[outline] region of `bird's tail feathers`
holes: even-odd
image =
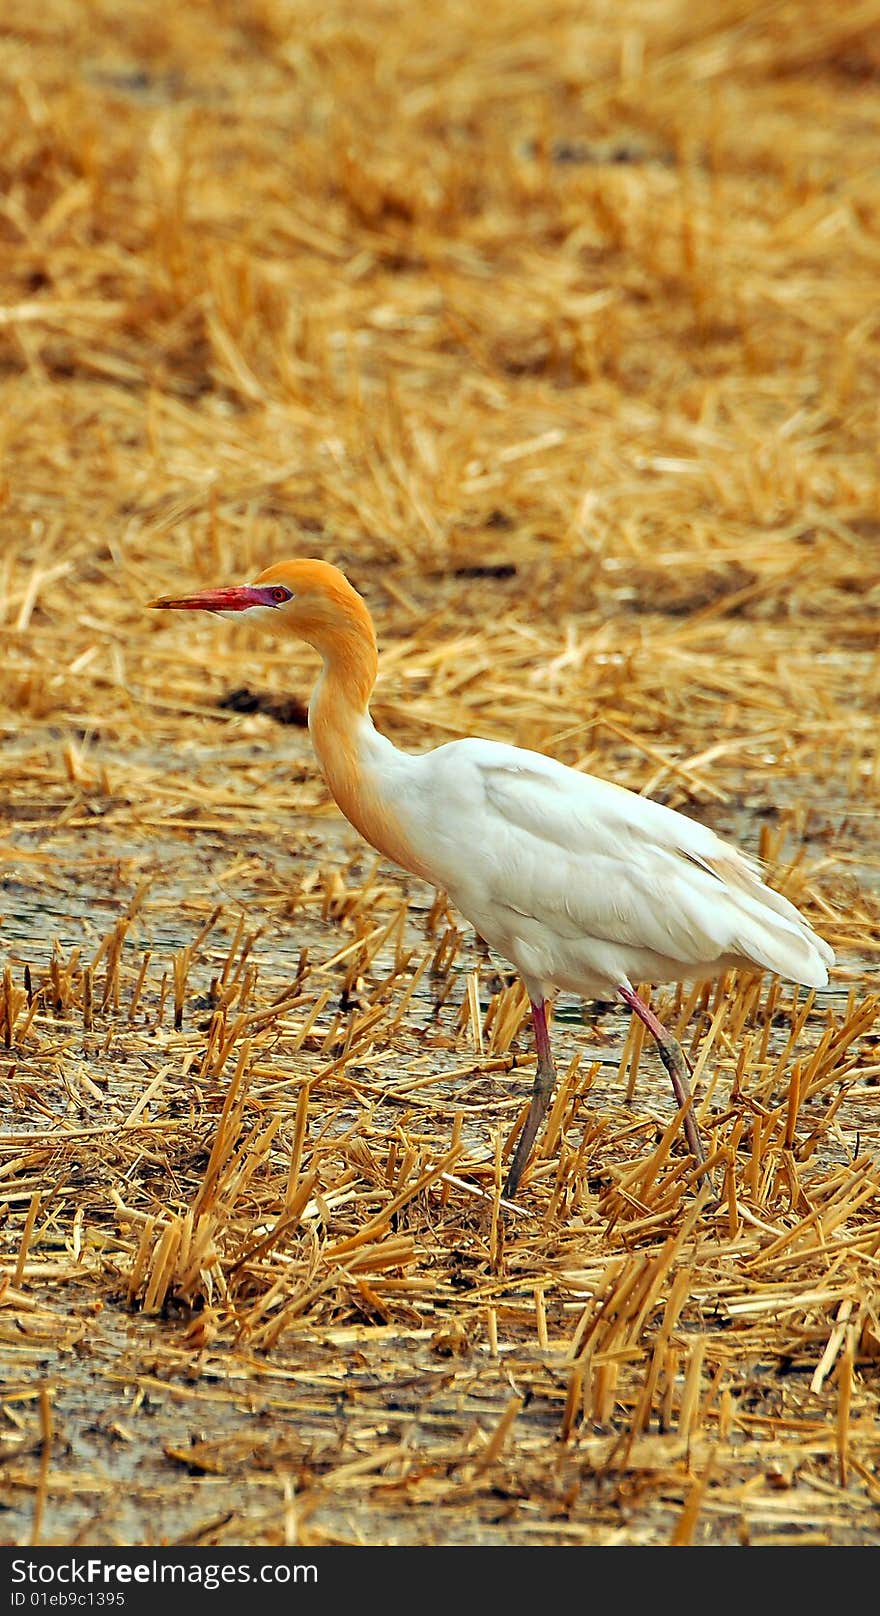
[[[743,928],[737,938],[736,946],[741,952],[745,961],[750,961],[782,977],[808,987],[818,988],[828,984],[828,967],[834,963],[834,953],[827,943],[815,933],[800,916],[797,924],[782,916],[770,916],[765,912],[759,920]]]
[[[737,942],[746,960],[802,985],[817,988],[828,984],[828,967],[834,964],[834,951],[812,928],[794,904],[782,894],[764,883],[758,870],[751,861],[737,855],[724,863],[723,870],[730,895],[735,898],[742,922]]]

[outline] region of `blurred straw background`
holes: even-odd
[[[880,4],[688,0],[297,3],[292,0],[6,1],[0,147],[0,1200],[3,1540],[21,1543],[866,1543],[877,1537],[880,1200],[876,959],[880,941],[877,724]],[[442,899],[373,858],[329,803],[302,725],[315,662],[307,649],[225,623],[165,621],[144,610],[154,594],[230,580],[291,553],[322,555],[345,567],[375,613],[383,656],[375,716],[399,744],[417,748],[473,732],[539,748],[703,817],[756,853],[839,952],[832,989],[812,996],[766,978],[654,995],[693,1052],[719,1200],[694,1197],[658,1061],[612,1007],[559,1004],[560,1098],[513,1215],[498,1215],[503,1159],[532,1082],[531,1042],[521,993]]]

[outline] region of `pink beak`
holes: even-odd
[[[217,613],[245,611],[256,606],[272,606],[278,603],[270,586],[241,585],[211,588],[178,598],[163,597],[148,603],[152,608],[171,610],[199,610]]]

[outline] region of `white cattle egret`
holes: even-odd
[[[324,661],[309,707],[309,731],[328,785],[343,814],[374,848],[407,870],[444,890],[481,936],[518,969],[530,997],[538,1064],[531,1101],[505,1185],[505,1196],[514,1195],[557,1079],[547,1025],[547,1003],[558,989],[589,997],[620,996],[651,1032],[670,1076],[692,1154],[701,1165],[706,1158],[690,1102],[689,1067],[681,1048],[635,991],[633,983],[711,978],[731,967],[770,971],[811,988],[826,985],[834,954],[789,900],[764,884],[755,865],[711,830],[662,805],[531,751],[476,738],[456,741],[415,757],[398,749],[375,728],[368,708],[379,665],[374,627],[365,603],[339,570],[321,560],[299,559],[273,564],[253,582],[153,602],[158,608],[268,617],[311,645]]]

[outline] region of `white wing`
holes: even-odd
[[[747,962],[809,985],[824,985],[833,954],[789,901],[762,883],[756,866],[709,829],[672,810],[596,777],[583,775],[539,754],[485,741],[461,741],[417,759],[418,789],[406,806],[408,831],[430,855],[431,865],[465,916],[527,975],[571,987],[579,971],[585,985],[629,979],[669,980],[736,961]]]

